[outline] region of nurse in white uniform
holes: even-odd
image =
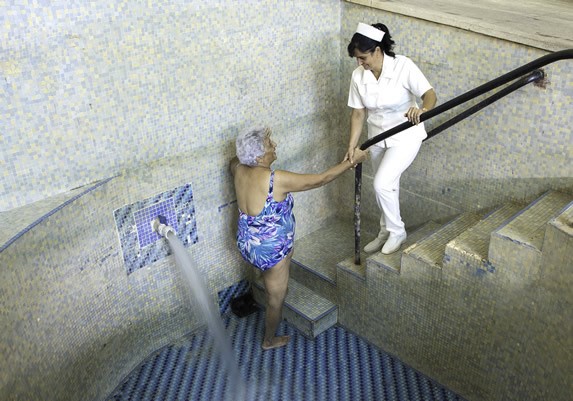
[[[379,23],[372,25],[360,23],[348,46],[349,56],[357,58],[358,66],[352,74],[348,100],[348,104],[352,109],[350,127],[350,136],[346,158],[353,162],[354,150],[358,144],[365,118],[367,117],[368,139],[409,120],[414,126],[370,147],[372,166],[375,173],[374,186],[377,202],[381,210],[380,231],[376,238],[365,246],[365,252],[374,252],[380,250],[384,254],[390,254],[399,250],[407,236],[400,212],[399,195],[400,176],[413,161],[418,153],[422,142],[427,136],[424,126],[420,121],[421,114],[432,109],[438,101],[434,90],[424,75],[411,59],[394,53],[393,48],[394,43],[386,26]],[[421,107],[417,104],[421,98]]]

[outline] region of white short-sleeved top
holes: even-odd
[[[372,72],[360,66],[353,70],[349,93],[348,106],[357,109],[367,108],[368,112],[368,138],[371,138],[408,120],[404,115],[410,107],[418,107],[415,98],[419,98],[432,87],[424,75],[411,59],[398,55],[394,57],[384,54],[383,68],[379,79],[377,80]],[[389,147],[407,143],[423,141],[427,136],[424,124],[421,123],[376,144],[378,146]]]

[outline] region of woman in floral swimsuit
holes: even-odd
[[[266,300],[265,332],[262,346],[264,350],[271,349],[287,345],[289,336],[274,336],[280,322],[282,308],[287,291],[290,263],[293,252],[295,228],[295,220],[293,212],[294,199],[291,193],[317,188],[330,182],[355,165],[365,160],[367,153],[356,148],[352,165],[347,159],[319,174],[298,174],[283,170],[272,170],[270,166],[276,159],[276,144],[270,139],[271,129],[263,127],[250,129],[240,134],[236,140],[237,156],[231,162],[231,170],[233,174],[239,212],[239,218],[237,236],[237,244],[243,258],[261,271],[265,288]]]
[[[263,210],[256,216],[251,216],[239,210],[239,217],[237,237],[237,244],[244,259],[263,272],[271,268],[290,254],[294,244],[295,224],[295,218],[293,212],[294,200],[292,194],[288,193],[285,200],[278,202],[273,199],[273,188],[275,171],[271,169],[269,189]]]

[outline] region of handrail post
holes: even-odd
[[[354,217],[355,246],[354,263],[359,266],[361,262],[360,257],[360,238],[361,234],[360,229],[361,220],[360,219],[361,197],[361,190],[362,168],[362,162],[355,166],[355,194]]]

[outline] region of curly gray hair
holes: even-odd
[[[244,164],[250,166],[257,166],[258,163],[256,159],[264,155],[265,151],[264,140],[270,131],[269,127],[257,127],[253,128],[250,128],[240,133],[236,140],[236,154],[241,164]]]

